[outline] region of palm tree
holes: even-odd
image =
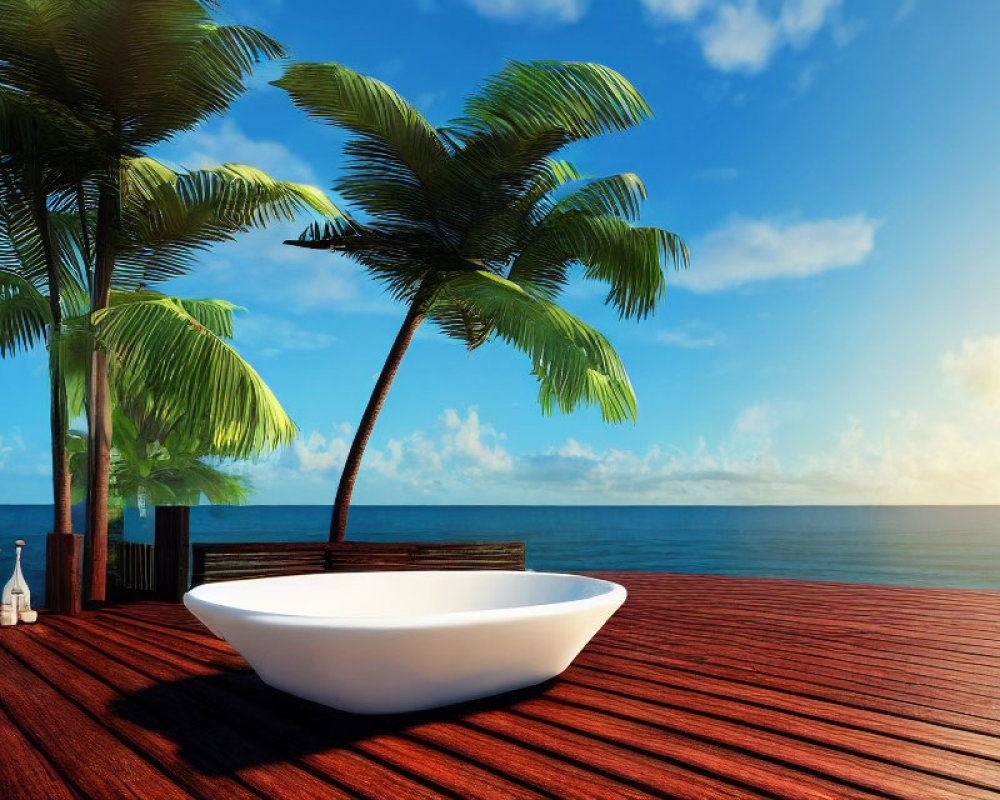
[[[687,250],[677,235],[661,229],[634,225],[645,190],[637,175],[621,174],[588,181],[571,163],[555,158],[559,150],[575,141],[631,127],[652,114],[632,84],[609,68],[592,64],[552,62],[511,62],[466,101],[462,117],[436,129],[412,105],[385,84],[337,64],[301,63],[290,66],[276,85],[285,89],[298,108],[351,134],[343,150],[348,164],[335,190],[365,213],[364,221],[348,218],[310,227],[293,245],[341,252],[364,266],[407,310],[356,433],[340,479],[331,522],[330,541],[344,539],[351,496],[365,446],[403,356],[418,326],[427,319],[472,350],[495,338],[505,341],[530,356],[543,412],[570,411],[582,404],[598,404],[607,422],[635,419],[637,403],[625,369],[606,337],[555,303],[577,265],[585,278],[608,284],[607,302],[624,318],[643,318],[653,311],[665,292],[664,262],[687,266]]]
[[[139,379],[113,366],[110,374],[114,405],[114,435],[112,465],[113,494],[122,507],[153,505],[198,505],[203,494],[212,504],[235,504],[245,502],[251,487],[247,478],[219,469],[219,460],[260,455],[292,440],[297,432],[271,394],[238,386],[244,376],[255,374],[250,366],[235,360],[224,378],[237,385],[222,394],[240,393],[254,399],[260,446],[250,451],[230,434],[231,415],[204,416],[188,413],[188,406],[173,388],[155,386],[149,370],[140,369]],[[233,334],[233,314],[237,307],[223,300],[187,300],[144,291],[132,293],[113,292],[111,317],[136,303],[170,303],[193,311],[192,319],[201,319],[206,330],[198,332],[198,339],[226,349]],[[71,467],[75,497],[82,498],[86,482],[86,435],[73,431]],[[198,366],[203,352],[188,341],[170,355],[184,360],[183,372],[196,369],[202,378],[206,372]],[[127,342],[124,354],[126,364],[133,345]],[[79,385],[81,376],[74,375],[70,382]],[[118,357],[112,357],[111,364],[119,365]],[[180,403],[163,402],[180,399]]]
[[[0,296],[11,314],[0,327],[0,358],[42,339],[56,341],[61,333],[64,302],[58,237],[66,232],[65,216],[72,203],[76,177],[73,148],[90,140],[90,132],[56,103],[30,102],[25,97],[0,85]],[[67,424],[66,401],[60,378],[59,348],[49,348],[51,446],[54,517],[52,531],[55,535],[72,533],[69,474],[63,436]],[[45,293],[40,297],[32,293],[32,287],[45,284]],[[5,70],[0,59],[0,81]]]
[[[0,0],[0,85],[38,105],[53,105],[73,116],[90,134],[72,161],[85,165],[77,183],[81,215],[92,222],[87,277],[91,314],[99,315],[108,308],[114,283],[161,280],[187,268],[204,241],[176,230],[172,257],[142,265],[127,255],[128,197],[138,197],[126,166],[150,148],[224,110],[244,91],[244,80],[259,60],[284,56],[283,47],[268,35],[247,26],[216,24],[204,4],[191,0]],[[85,582],[91,600],[103,600],[108,488],[112,436],[111,399],[106,352],[97,346],[92,352],[87,404],[90,451]],[[303,202],[313,206],[321,196],[317,193]]]
[[[293,440],[296,430],[266,384],[226,341],[232,334],[232,305],[223,301],[178,299],[145,289],[111,290],[108,308],[91,315],[87,306],[88,248],[94,216],[63,212],[50,214],[56,253],[62,277],[64,324],[58,343],[48,341],[62,365],[57,386],[74,414],[80,413],[91,355],[96,348],[110,358],[109,397],[124,403],[143,401],[155,406],[158,425],[200,445],[200,453],[249,458]],[[206,247],[273,219],[290,219],[305,208],[327,213],[333,208],[323,194],[314,188],[274,179],[248,166],[231,164],[212,169],[178,173],[150,158],[128,159],[123,166],[122,239],[118,244],[119,280],[139,284],[183,273]],[[50,320],[44,275],[24,253],[32,254],[33,227],[2,225],[6,217],[0,212],[0,355],[45,339]],[[17,212],[17,204],[4,204],[4,212]]]

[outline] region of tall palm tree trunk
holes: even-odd
[[[71,496],[71,478],[65,440],[68,424],[67,401],[60,358],[58,351],[58,332],[54,324],[50,336],[49,368],[50,372],[50,418],[54,516],[52,533],[68,534],[73,532],[71,514],[72,503]]]
[[[87,389],[88,401],[88,472],[84,586],[85,596],[92,602],[104,602],[106,591],[108,509],[112,432],[112,411],[107,356],[99,346],[94,346]],[[107,184],[101,187],[98,202],[95,242],[95,268],[91,299],[91,313],[109,307],[111,282],[115,261],[115,247],[120,219],[116,175],[109,175]]]
[[[383,406],[389,389],[395,377],[399,366],[417,328],[423,320],[422,303],[415,299],[396,337],[381,371],[354,438],[344,466],[338,487],[331,521],[329,542],[344,541],[353,488],[360,468],[363,455],[378,416]]]
[[[62,323],[61,292],[59,269],[52,247],[46,196],[42,186],[40,171],[37,166],[32,169],[32,215],[40,240],[46,265],[51,322],[48,338],[49,348],[50,395],[50,427],[54,515],[52,532],[57,534],[72,533],[71,510],[71,488],[65,438],[68,425],[67,399],[60,355],[60,337]]]

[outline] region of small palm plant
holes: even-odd
[[[688,253],[681,239],[670,231],[635,224],[645,192],[641,179],[630,173],[587,180],[575,166],[555,155],[572,142],[629,128],[652,114],[635,88],[617,72],[594,63],[512,62],[466,101],[463,116],[437,129],[391,87],[335,63],[301,63],[290,66],[277,84],[306,113],[348,131],[345,173],[334,188],[364,213],[364,220],[345,218],[310,227],[293,245],[342,253],[360,264],[408,309],[358,428],[341,476],[331,520],[330,541],[344,539],[351,496],[366,444],[402,358],[418,326],[427,319],[472,350],[493,339],[501,339],[529,355],[543,411],[571,411],[581,404],[598,404],[606,422],[635,420],[636,400],[625,369],[607,338],[556,303],[576,266],[585,278],[607,284],[607,300],[623,318],[644,318],[653,311],[665,293],[664,264],[687,265]]]

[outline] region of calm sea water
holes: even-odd
[[[658,506],[618,507],[458,506],[356,506],[351,512],[349,538],[360,540],[434,540],[527,541],[528,567],[540,570],[577,571],[607,569],[633,569],[930,586],[1000,589],[1000,506],[954,507],[704,507]],[[205,507],[192,509],[193,541],[325,540],[329,521],[328,506],[271,506]],[[12,568],[14,538],[29,542],[22,560],[35,605],[42,604],[44,571],[44,537],[51,524],[51,508],[44,506],[0,506],[0,575],[4,583]],[[126,516],[126,539],[153,541],[152,514],[144,520],[133,510]],[[77,509],[77,530],[82,530],[82,509]]]

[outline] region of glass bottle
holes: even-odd
[[[21,539],[15,541],[16,554],[14,572],[4,587],[0,599],[0,603],[13,606],[15,599],[17,604],[14,608],[15,615],[30,610],[30,591],[24,578],[21,568],[21,551],[26,543]]]

